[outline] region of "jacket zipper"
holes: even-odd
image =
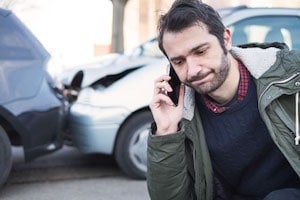
[[[295,140],[295,144],[298,145],[299,145],[300,141],[300,137],[299,126],[299,104],[298,106],[299,100],[299,92],[297,92],[295,98],[296,106],[296,110],[295,114],[296,112],[295,118],[296,122],[295,127],[295,134],[296,132]]]
[[[295,131],[296,129],[295,144],[298,145],[299,145],[300,141],[299,124],[299,119],[298,115],[299,111],[298,103],[299,99],[299,92],[297,92],[295,97],[296,103],[296,114],[295,118],[296,120],[295,125],[296,123]],[[261,105],[261,101],[262,97],[271,86],[275,84],[280,84],[288,82],[296,77],[300,74],[300,72],[297,72],[290,77],[284,80],[277,81],[271,82],[261,94],[258,101],[259,103],[259,105]]]

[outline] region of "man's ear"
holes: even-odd
[[[223,37],[224,39],[225,48],[228,50],[230,50],[232,46],[231,32],[230,29],[226,28],[225,28]]]

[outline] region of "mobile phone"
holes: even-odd
[[[169,75],[171,78],[168,83],[169,83],[173,90],[172,92],[168,92],[167,94],[171,99],[175,105],[176,107],[178,104],[179,94],[181,82],[179,78],[176,73],[171,64],[170,63],[169,70]]]

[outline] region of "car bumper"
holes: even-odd
[[[32,160],[40,156],[50,153],[59,149],[63,146],[63,133],[65,124],[65,108],[62,106],[43,111],[32,111],[21,114],[18,118],[19,122],[21,122],[24,133],[28,132],[29,134],[25,134],[22,138],[24,149],[25,160],[28,161]]]
[[[71,136],[73,140],[75,146],[83,153],[96,153],[111,154],[113,153],[114,145],[118,130],[121,124],[130,112],[122,107],[97,107],[85,104],[76,103],[72,105],[70,112],[69,125],[70,123]]]

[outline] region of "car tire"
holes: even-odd
[[[140,112],[135,114],[126,121],[124,125],[120,128],[120,132],[117,141],[115,151],[115,158],[118,164],[122,171],[126,173],[130,177],[136,179],[145,179],[147,170],[147,140],[151,124],[151,122],[154,120],[150,111]]]
[[[0,126],[0,187],[4,185],[10,172],[12,165],[12,153],[11,144],[9,139],[5,130]]]

